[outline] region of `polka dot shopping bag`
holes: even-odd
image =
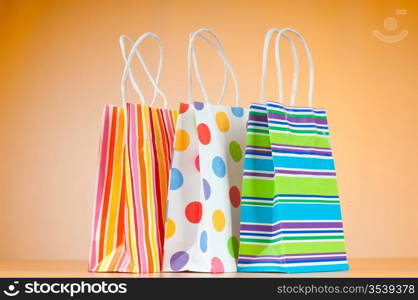
[[[162,64],[162,45],[160,39],[154,33],[146,33],[133,43],[129,55],[126,57],[124,41],[127,37],[123,35],[120,40],[122,52],[126,63],[121,83],[121,90],[123,105],[106,105],[104,115],[100,147],[97,195],[94,209],[92,239],[89,263],[89,271],[96,272],[156,272],[161,271],[164,236],[164,229],[169,168],[174,140],[174,133],[177,111],[152,107],[158,93],[162,97],[167,107],[167,99],[158,87],[158,83]],[[155,81],[136,48],[148,37],[156,39],[160,47],[160,58]],[[130,69],[131,61],[136,53],[147,75],[154,87],[154,96],[150,106],[146,105],[144,97]],[[141,104],[126,102],[126,82],[128,77],[141,100]]]
[[[281,272],[292,273],[347,270],[348,266],[345,248],[344,233],[333,157],[329,137],[329,131],[325,109],[312,108],[313,74],[313,64],[310,51],[302,36],[296,31],[290,28],[280,29],[272,29],[267,33],[264,46],[261,103],[250,105],[245,157],[241,212],[240,241],[238,265],[238,272]],[[275,102],[264,103],[264,92],[268,47],[271,35],[277,31],[275,46],[279,85],[279,101],[282,101],[282,89],[279,50],[280,37],[286,32],[291,32],[302,41],[308,58],[309,70],[309,107],[294,107],[298,65],[295,63],[295,73],[292,97],[290,106]],[[297,53],[293,50],[296,63]]]
[[[201,29],[190,35],[188,56],[189,94],[189,103],[181,103],[176,130],[174,151],[169,186],[164,259],[164,271],[230,272],[236,271],[236,260],[238,253],[239,215],[243,161],[243,152],[247,115],[247,111],[239,106],[238,86],[234,73],[225,56],[222,45],[216,34],[207,29]],[[193,42],[198,35],[209,42],[223,60],[225,67],[225,78],[223,90],[217,105],[210,104],[198,71]],[[236,95],[236,107],[228,107],[220,105],[225,89],[228,72],[233,79]],[[191,74],[192,62],[205,102],[191,102]],[[215,46],[203,33],[208,33],[214,36],[219,46]]]

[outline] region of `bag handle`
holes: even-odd
[[[224,47],[222,43],[217,34],[216,34],[212,32],[208,32],[210,35],[214,37],[218,46],[217,46],[207,37],[203,34],[199,32],[199,36],[206,40],[210,45],[214,49],[218,48],[220,50],[224,52]],[[224,63],[224,80],[221,92],[217,102],[217,104],[221,103],[224,97],[226,90],[228,82],[228,75],[229,73],[227,68]],[[195,50],[194,52],[194,48],[192,52],[193,65],[196,75],[196,76],[201,83],[202,81],[200,76]],[[190,86],[192,86],[192,77],[190,74],[189,78],[190,78],[189,91],[190,93]],[[188,72],[192,72],[191,68],[190,63],[188,63]],[[207,96],[208,98],[207,93],[205,89],[203,89],[203,94]],[[192,35],[193,33],[189,33],[189,42]]]
[[[209,38],[204,38],[204,35],[202,33],[206,32],[215,37],[219,45],[222,45],[219,38],[216,33],[209,29],[205,28],[200,28],[191,34],[189,39],[188,54],[188,72],[189,90],[188,97],[190,103],[192,100],[192,67],[191,65],[193,56],[195,52],[194,43],[196,37],[199,36],[203,37],[207,42]],[[239,94],[239,89],[237,80],[234,72],[223,50],[223,46],[217,47],[210,43],[210,44],[223,61],[224,65],[228,72],[231,76],[233,81],[235,92],[235,97],[236,105],[239,106],[240,105]],[[194,65],[194,70],[196,74],[196,77],[202,92],[205,102],[209,104],[209,98],[201,78],[196,59],[193,60],[196,61]],[[226,88],[226,83],[224,79],[224,87],[220,97],[217,104],[219,104],[222,102],[224,93]]]
[[[125,48],[125,40],[129,42],[132,48],[133,41],[126,35],[122,34],[119,39],[120,48],[121,50],[122,56],[126,64],[128,55]],[[145,104],[145,100],[143,95],[133,74],[130,68],[128,70],[129,74],[129,78],[132,85],[134,89],[138,95],[140,99],[142,104]],[[156,74],[155,81],[158,86],[163,62],[162,49],[160,46],[160,57]],[[148,68],[138,50],[136,48],[136,54],[142,65],[149,80],[152,80],[152,78]],[[153,104],[156,98],[158,93],[156,89],[154,89],[153,99],[151,105]]]
[[[142,65],[147,76],[154,88],[154,94],[150,106],[153,106],[156,100],[157,94],[159,94],[163,100],[164,106],[166,109],[168,104],[167,98],[158,86],[159,81],[162,67],[163,63],[163,45],[161,40],[155,33],[147,32],[142,35],[133,43],[127,35],[121,35],[119,41],[122,54],[125,62],[125,66],[123,72],[121,82],[121,95],[123,103],[126,103],[126,84],[128,77],[134,89],[138,95],[142,104],[146,104],[145,98],[135,78],[132,73],[131,69],[131,65],[133,57],[136,54]],[[160,50],[160,55],[159,62],[155,79],[154,79],[149,70],[138,50],[139,45],[148,37],[154,38],[157,42]],[[125,40],[128,40],[132,46],[128,56],[126,56],[125,44]]]
[[[309,77],[308,98],[308,105],[309,107],[313,107],[313,98],[314,76],[314,67],[312,55],[310,49],[307,44],[303,36],[297,31],[291,28],[286,27],[288,28],[284,28],[279,31],[275,42],[275,46],[277,50],[278,53],[279,51],[280,36],[285,34],[285,32],[290,32],[297,36],[300,40],[303,46],[307,56],[308,61],[309,73]],[[295,104],[295,99],[292,99],[291,104],[289,105],[294,106]],[[279,62],[279,67],[280,65],[280,60]]]
[[[277,28],[272,28],[267,31],[264,42],[262,64],[262,74],[260,94],[260,102],[264,103],[265,94],[266,78],[267,66],[268,50],[270,45],[270,41],[273,34],[277,32],[275,47],[276,71],[278,79],[278,98],[280,103],[283,103],[283,88],[282,75],[279,50],[277,40],[280,39],[280,35],[278,33],[281,31]],[[299,67],[299,62],[296,48],[294,40],[284,33],[283,32],[283,36],[290,42],[292,52],[294,67],[294,71],[292,85],[291,103],[293,103],[296,96],[297,89],[298,85]]]

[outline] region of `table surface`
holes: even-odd
[[[63,277],[80,278],[91,277],[95,278],[118,277],[136,277],[140,278],[149,277],[161,278],[174,277],[178,278],[191,277],[211,277],[215,278],[224,277],[237,277],[241,278],[248,277],[255,277],[259,278],[268,277],[337,277],[346,277],[350,278],[359,277],[418,277],[418,258],[354,258],[349,260],[350,267],[350,271],[294,274],[272,273],[228,273],[216,274],[191,272],[171,273],[149,273],[143,274],[121,273],[89,273],[87,270],[87,261],[56,261],[52,260],[40,261],[0,261],[0,277]]]

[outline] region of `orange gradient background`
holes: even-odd
[[[213,1],[125,1],[96,0],[24,1],[0,0],[0,7],[0,238],[0,259],[88,259],[92,210],[94,201],[101,116],[105,103],[121,104],[119,81],[124,66],[117,39],[122,32],[135,39],[147,30],[158,34],[165,44],[165,62],[160,87],[167,93],[172,108],[187,97],[186,56],[188,33],[200,27],[207,27],[216,31],[222,39],[231,64],[235,70],[241,87],[241,102],[244,107],[259,99],[262,47],[265,32],[272,27],[293,27],[304,35],[312,50],[315,66],[314,105],[327,108],[342,202],[348,252],[350,257],[418,257],[418,98],[418,1],[353,0]],[[216,99],[221,87],[223,73],[220,59],[200,40],[196,51],[211,100]],[[307,77],[305,57],[300,50],[303,61],[297,105],[307,105]],[[408,37],[397,43],[384,43],[371,34],[375,28],[388,35],[408,30]],[[289,46],[282,42],[286,89],[290,90],[292,67]],[[146,42],[141,49],[151,68],[155,69],[158,48],[151,42]],[[270,60],[267,96],[272,100],[277,99],[274,66]],[[139,68],[135,67],[137,78],[149,99],[152,91]],[[398,20],[398,27],[392,32],[386,31],[382,22],[391,15]],[[233,104],[233,92],[230,85],[225,102],[226,106]],[[407,15],[396,16],[395,9],[407,9]],[[134,94],[130,91],[130,100],[138,101]],[[201,99],[199,92],[195,89],[196,99]]]

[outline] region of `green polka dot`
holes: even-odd
[[[239,245],[238,241],[236,237],[233,236],[228,239],[227,244],[229,254],[235,259],[239,258],[238,257],[238,253]]]
[[[236,162],[240,161],[242,158],[242,151],[240,146],[236,141],[232,141],[229,145],[229,148],[230,154],[233,160]]]

